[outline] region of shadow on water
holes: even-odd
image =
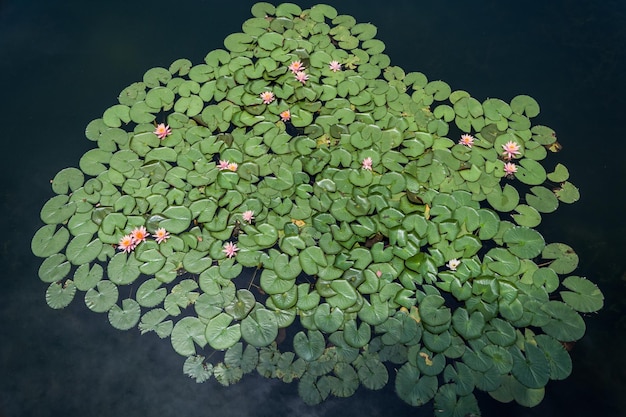
[[[92,314],[79,299],[60,312],[49,309],[44,302],[45,285],[36,278],[40,261],[30,253],[30,238],[40,226],[38,215],[42,204],[52,196],[48,182],[62,167],[73,166],[93,144],[83,138],[84,127],[115,101],[116,94],[153,66],[165,66],[181,56],[199,63],[207,51],[221,47],[223,38],[248,18],[251,1],[216,4],[210,1],[85,3],[77,1],[0,1],[0,60],[4,157],[2,166],[0,258],[3,270],[0,300],[0,417],[77,415],[298,416],[431,416],[432,408],[415,409],[397,400],[391,383],[379,393],[360,390],[350,399],[332,399],[317,407],[306,407],[297,396],[297,387],[251,375],[228,389],[212,381],[197,385],[182,373],[183,359],[174,353],[169,343],[152,334],[140,336],[138,331],[121,332],[111,328],[105,316]],[[586,318],[587,334],[572,350],[573,374],[565,381],[550,381],[543,403],[530,410],[511,404],[499,404],[483,394],[478,397],[485,416],[528,416],[625,415],[626,365],[623,354],[626,349],[626,277],[624,263],[626,223],[623,219],[625,174],[618,155],[626,90],[623,79],[626,12],[623,2],[567,1],[508,3],[486,1],[479,4],[461,1],[420,3],[409,0],[387,1],[331,2],[339,11],[376,25],[394,65],[423,72],[431,79],[440,79],[481,99],[496,96],[508,101],[517,94],[530,94],[543,106],[539,121],[555,129],[564,148],[557,159],[569,167],[573,182],[582,190],[582,200],[547,217],[540,228],[547,240],[569,243],[580,256],[579,274],[597,282],[606,295],[606,306],[600,313]],[[304,8],[317,2],[301,2]]]

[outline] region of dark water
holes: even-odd
[[[79,299],[62,311],[49,310],[44,299],[46,286],[37,279],[38,260],[30,254],[30,238],[39,227],[38,212],[45,201],[52,196],[48,181],[65,166],[76,166],[81,155],[93,145],[83,137],[85,125],[114,103],[121,89],[141,78],[145,70],[185,57],[198,64],[208,51],[221,47],[225,36],[240,29],[253,1],[112,1],[107,2],[16,0],[0,2],[0,137],[3,145],[0,226],[1,285],[0,290],[0,417],[45,416],[382,416],[431,416],[433,410],[411,408],[396,398],[391,385],[380,393],[361,390],[349,399],[332,399],[317,407],[304,406],[297,396],[296,385],[287,385],[254,375],[227,389],[213,381],[198,385],[182,374],[183,358],[174,353],[169,344],[152,334],[140,336],[137,330],[121,332],[111,328],[105,315],[91,313]],[[554,127],[564,148],[558,159],[570,168],[571,179],[582,191],[582,200],[546,218],[541,230],[548,241],[568,242],[580,255],[579,275],[588,277],[600,285],[606,296],[605,310],[586,318],[587,334],[572,352],[574,371],[567,380],[549,383],[543,403],[532,409],[498,403],[485,396],[479,398],[484,416],[625,416],[626,369],[625,268],[625,172],[623,162],[626,44],[626,5],[620,1],[539,1],[513,2],[491,1],[349,1],[330,1],[340,12],[376,25],[393,64],[448,82],[455,89],[464,89],[480,100],[494,96],[508,101],[517,94],[529,94],[539,101],[543,112],[534,122]],[[299,4],[308,8],[316,2],[307,1]]]

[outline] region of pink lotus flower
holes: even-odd
[[[220,160],[218,166],[217,166],[219,170],[225,170],[229,168],[229,166],[230,162],[227,160]]]
[[[153,133],[156,134],[159,139],[163,139],[167,136],[169,136],[172,132],[171,128],[163,123],[162,123],[158,125]]]
[[[275,100],[275,96],[273,92],[269,91],[265,91],[260,94],[260,98],[262,99],[264,105],[265,104],[269,104]]]
[[[142,227],[137,227],[132,230],[131,235],[136,245],[140,243],[146,241],[147,236],[150,236],[145,227],[141,226]]]
[[[254,219],[254,212],[251,210],[246,210],[242,215],[243,220],[251,224]]]
[[[504,166],[504,171],[507,176],[507,177],[511,177],[517,172],[517,168],[516,164],[510,162],[506,162]]]
[[[133,251],[136,246],[135,240],[133,238],[131,234],[130,234],[123,236],[120,240],[118,245],[118,249],[122,250],[124,252],[131,253],[129,252]]]
[[[289,121],[291,117],[290,110],[286,110],[282,112],[281,111],[280,116],[282,121],[284,122]]]
[[[454,259],[449,260],[447,264],[446,265],[450,270],[455,271],[460,264],[461,263],[458,259],[454,258]]]
[[[373,162],[371,157],[366,157],[362,162],[362,169],[372,171],[372,164]]]
[[[295,73],[300,72],[305,70],[305,68],[303,64],[302,64],[300,60],[296,60],[291,63],[288,68],[295,74]]]
[[[166,241],[166,240],[170,238],[170,234],[164,228],[160,228],[155,231],[155,232],[154,236],[157,243],[159,244]]]
[[[227,242],[224,246],[224,248],[221,252],[225,253],[228,258],[232,258],[232,257],[236,256],[236,252],[240,249],[235,244],[231,242]]]
[[[379,279],[382,275],[382,271],[378,270],[376,271],[376,275]]]
[[[227,169],[234,172],[235,171],[237,170],[238,166],[238,164],[234,162],[230,163],[229,162]]]
[[[474,143],[475,139],[472,135],[467,134],[463,134],[460,139],[458,143],[462,145],[464,145],[470,148],[471,148]]]
[[[501,147],[504,149],[503,156],[504,158],[508,160],[516,157],[521,154],[519,144],[513,141],[509,141]]]
[[[295,79],[300,82],[300,83],[305,84],[308,79],[309,79],[309,75],[307,74],[303,71],[299,71],[295,73]]]
[[[341,71],[341,65],[338,61],[334,60],[329,63],[329,69],[334,72]]]

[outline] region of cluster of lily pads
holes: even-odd
[[[439,417],[480,413],[473,391],[484,390],[497,400],[531,406],[541,402],[547,382],[568,377],[572,364],[564,344],[580,339],[586,330],[581,314],[600,310],[604,298],[593,282],[571,275],[579,257],[566,243],[547,243],[536,229],[544,215],[578,199],[578,189],[568,181],[568,170],[559,163],[548,173],[540,161],[560,149],[554,130],[530,122],[540,111],[535,99],[521,94],[508,102],[493,98],[480,102],[464,91],[452,91],[448,84],[392,66],[374,27],[323,4],[304,10],[293,4],[257,3],[241,32],[227,36],[224,49],[211,51],[200,65],[181,58],[166,68],[154,68],[119,94],[119,102],[87,126],[86,136],[97,145],[80,159],[79,168],[62,169],[51,182],[55,195],[41,208],[42,226],[31,241],[34,255],[44,258],[38,276],[49,285],[45,300],[54,309],[66,307],[81,290],[88,309],[108,315],[111,325],[124,331],[135,327],[171,340],[174,351],[186,357],[184,372],[200,383],[212,377],[228,386],[254,370],[266,377],[298,382],[298,393],[307,404],[317,404],[331,395],[347,398],[360,387],[378,390],[392,379],[399,397],[415,407],[433,401]]]

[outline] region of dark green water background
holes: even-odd
[[[267,380],[255,374],[226,389],[213,380],[199,385],[181,373],[184,359],[176,354],[168,343],[152,334],[141,336],[137,329],[123,333],[110,327],[105,315],[90,312],[79,297],[65,310],[55,311],[47,307],[44,296],[47,285],[38,280],[37,271],[41,260],[31,255],[30,238],[40,226],[39,209],[53,195],[48,182],[60,169],[74,165],[93,144],[84,138],[84,127],[115,102],[120,90],[141,78],[146,70],[185,57],[199,64],[209,50],[223,47],[222,40],[230,33],[239,31],[254,1],[138,1],[0,0],[0,141],[2,147],[0,208],[0,417],[61,416],[222,416],[432,416],[432,408],[411,408],[396,397],[392,385],[372,393],[361,388],[351,399],[331,399],[316,407],[305,406],[297,396],[297,385]],[[568,380],[549,383],[543,403],[532,409],[497,402],[484,394],[478,397],[484,416],[624,416],[626,404],[626,330],[625,223],[624,112],[626,108],[626,7],[624,1],[430,1],[398,0],[376,1],[329,1],[339,12],[376,25],[394,65],[448,82],[452,88],[465,90],[481,101],[492,96],[508,101],[517,94],[530,94],[540,103],[542,112],[535,122],[555,128],[563,150],[556,159],[569,167],[572,181],[581,189],[582,200],[545,217],[540,229],[548,242],[567,242],[581,255],[577,274],[595,281],[607,295],[605,309],[586,318],[587,333],[571,353],[575,367]],[[317,2],[303,1],[299,3],[305,9]]]

